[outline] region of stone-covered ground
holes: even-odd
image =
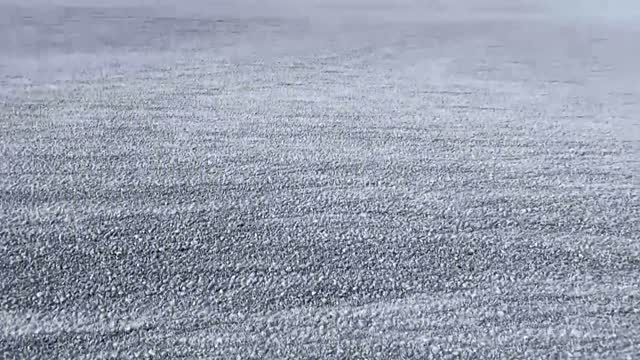
[[[438,1],[203,1],[88,1],[0,0],[0,352],[3,358],[382,358],[633,358],[640,355],[640,202],[638,195],[640,129],[639,6],[622,0],[605,11],[595,2],[526,0]]]

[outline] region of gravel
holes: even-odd
[[[484,0],[475,2],[347,1],[220,1],[157,2],[0,0],[0,353],[3,358],[369,358],[640,358],[640,200],[638,196],[640,145],[639,6],[622,1],[602,12],[597,1],[576,2]]]

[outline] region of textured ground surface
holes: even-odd
[[[576,7],[541,1],[379,1],[233,2],[195,2],[176,8],[167,0],[154,5],[63,0],[53,2],[0,0],[0,352],[3,358],[199,358],[203,357],[310,358],[546,357],[633,358],[640,355],[640,201],[638,197],[640,86],[639,15],[628,1],[602,12],[595,0]]]

